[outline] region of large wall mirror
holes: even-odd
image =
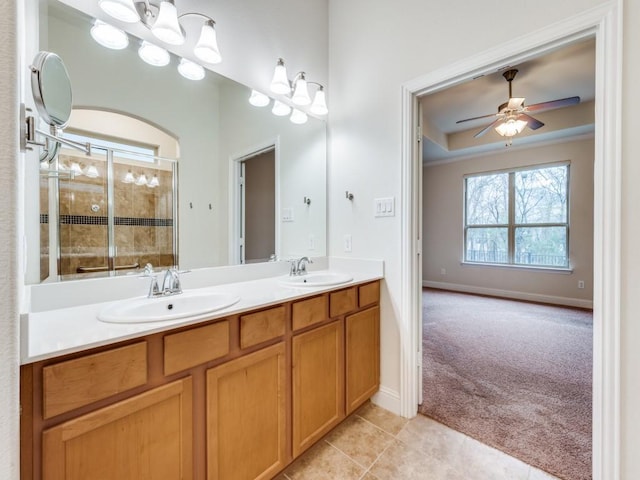
[[[161,263],[176,261],[180,268],[210,267],[294,257],[326,255],[326,124],[312,117],[303,125],[292,124],[287,117],[275,117],[269,109],[249,105],[250,89],[208,70],[203,81],[186,80],[176,72],[177,57],[172,56],[170,67],[153,67],[141,61],[137,53],[139,43],[132,37],[124,50],[110,50],[96,43],[89,34],[94,18],[57,0],[32,0],[39,5],[39,49],[56,53],[65,63],[72,84],[74,109],[65,133],[93,138],[99,144],[117,145],[112,153],[100,148],[87,157],[77,152],[63,152],[58,162],[68,167],[77,162],[84,173],[91,165],[106,175],[100,181],[82,174],[73,180],[53,178],[41,182],[40,220],[27,218],[27,230],[40,238],[41,275],[29,275],[28,283],[78,278],[78,267],[89,267],[92,275],[136,274],[135,265],[143,267],[150,257]],[[68,252],[84,252],[105,245],[106,263],[120,252],[122,269],[100,272],[87,262],[67,261],[71,269],[61,273],[61,241],[71,238],[74,246]],[[118,149],[141,148],[158,157],[150,163],[117,155]],[[165,149],[146,132],[145,124],[176,143]],[[112,216],[117,231],[104,231],[104,221],[95,218]],[[69,215],[75,228],[61,228],[61,215]],[[123,214],[113,213],[114,205],[127,200]],[[148,183],[156,175],[162,188],[150,189]],[[148,184],[136,186],[136,181],[144,172]],[[130,120],[100,120],[102,114]],[[98,241],[89,231],[100,229]],[[43,275],[49,257],[49,276]],[[248,211],[256,204],[264,211]],[[135,178],[124,181],[130,171]],[[151,237],[154,241],[131,241]]]

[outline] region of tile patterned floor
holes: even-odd
[[[368,402],[332,432],[288,467],[276,480],[558,480],[552,476],[426,417],[420,415],[408,421]]]

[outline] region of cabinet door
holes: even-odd
[[[48,480],[87,480],[160,479],[175,480],[192,478],[192,382],[190,377],[157,388],[50,428],[43,433],[43,479]]]
[[[207,471],[209,480],[239,480],[270,479],[287,464],[286,451],[286,391],[287,381],[284,342],[213,368],[207,371]]]
[[[346,401],[347,415],[352,412],[374,394],[379,388],[379,334],[379,307],[374,307],[346,317],[346,354]]]
[[[293,377],[293,454],[295,458],[313,444],[344,418],[344,364],[343,325],[341,320],[293,337],[292,347]]]

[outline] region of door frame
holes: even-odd
[[[403,205],[401,223],[401,318],[400,413],[407,418],[416,415],[421,391],[421,261],[422,169],[420,149],[421,132],[419,113],[419,96],[445,89],[497,69],[506,64],[521,62],[572,42],[591,37],[596,38],[596,73],[594,188],[594,277],[593,410],[593,479],[598,480],[614,480],[620,477],[620,379],[621,201],[621,166],[622,0],[613,0],[580,14],[415,79],[402,85],[402,201]]]
[[[228,259],[229,265],[236,265],[241,263],[238,261],[240,254],[240,211],[243,207],[240,200],[240,192],[238,181],[241,175],[241,163],[246,160],[259,154],[274,149],[275,199],[275,250],[276,258],[281,258],[280,245],[281,231],[279,219],[280,205],[280,137],[276,136],[275,138],[267,139],[248,148],[229,156],[229,224],[230,226],[228,235],[229,241],[229,246]]]

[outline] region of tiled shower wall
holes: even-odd
[[[114,191],[113,206],[114,210],[115,262],[116,269],[131,270],[144,267],[147,262],[156,267],[171,266],[175,264],[173,240],[173,171],[161,169],[154,165],[137,166],[114,161]],[[60,216],[61,275],[76,274],[95,267],[107,268],[108,264],[108,230],[107,163],[101,159],[60,154],[59,161],[69,167],[75,161],[85,170],[92,165],[98,169],[99,177],[76,176],[73,180],[60,180],[59,212]],[[129,170],[137,177],[143,172],[149,181],[156,174],[160,185],[154,188],[122,181]]]

